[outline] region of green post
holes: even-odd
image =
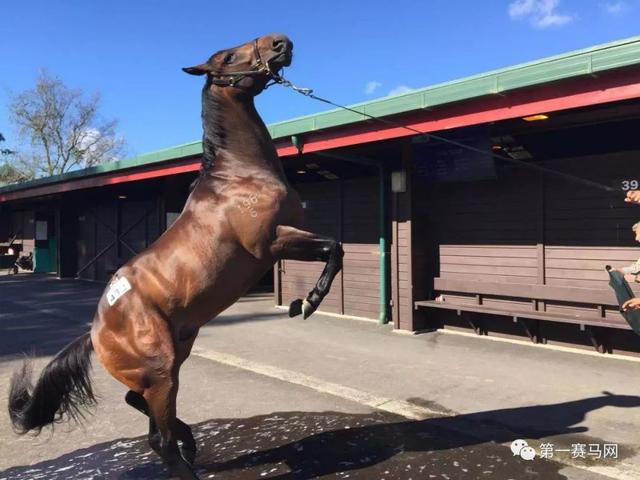
[[[384,167],[381,163],[379,166],[379,194],[380,204],[379,208],[380,212],[379,223],[379,291],[380,300],[379,315],[379,324],[382,325],[388,323],[387,312],[388,304],[387,281],[386,241],[386,226],[385,222],[386,218],[386,193],[385,182]]]
[[[292,137],[291,135],[291,142],[293,145],[298,151],[298,153],[302,153],[303,146],[303,142],[301,138],[297,135],[293,135]]]

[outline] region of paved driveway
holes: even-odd
[[[405,355],[436,356],[439,348],[456,355],[462,349],[471,355],[489,355],[488,350],[526,347],[477,344],[467,338],[447,336],[424,338],[399,336],[378,325],[317,316],[305,322],[290,318],[273,307],[268,297],[257,295],[244,298],[202,331],[194,353],[182,369],[178,415],[193,426],[199,449],[196,465],[201,478],[254,479],[258,478],[465,479],[584,479],[623,478],[610,476],[636,455],[635,445],[622,442],[617,459],[588,459],[574,467],[540,458],[540,441],[562,434],[566,442],[604,442],[602,438],[585,436],[589,429],[580,425],[590,413],[607,407],[636,412],[640,398],[629,395],[601,396],[543,405],[511,406],[491,381],[481,393],[446,404],[437,393],[426,391],[424,385],[413,392],[417,377],[443,387],[458,375],[454,362],[439,371],[416,370],[425,366],[402,361],[404,372],[393,362]],[[36,437],[16,437],[11,431],[6,413],[0,416],[0,480],[135,479],[145,480],[167,478],[162,466],[146,443],[146,419],[123,403],[125,388],[110,378],[94,360],[94,383],[101,400],[96,410],[80,428],[63,424]],[[19,366],[21,352],[34,348],[36,373],[65,344],[87,330],[102,285],[55,279],[45,276],[0,277],[0,395],[4,400],[11,372]],[[512,454],[507,445],[519,437],[537,440],[538,458],[528,461]],[[503,398],[504,409],[482,409],[490,392]],[[555,430],[529,428],[532,421],[542,427],[549,418],[555,419]],[[469,412],[448,407],[467,404]],[[577,356],[572,361],[580,362],[590,358]],[[637,370],[636,364],[623,365]],[[609,364],[599,373],[606,374]]]

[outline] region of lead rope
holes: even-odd
[[[313,89],[297,86],[279,74],[272,72],[272,83],[267,86],[278,84],[290,88],[296,92],[313,99],[357,114],[390,126],[404,129],[425,137],[433,139],[490,157],[543,173],[565,179],[565,180],[609,192],[619,192],[615,188],[586,179],[547,168],[490,152],[443,137],[406,126],[390,120],[374,116],[333,102],[327,99],[318,96],[313,93]]]

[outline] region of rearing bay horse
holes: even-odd
[[[92,350],[109,373],[127,387],[126,402],[149,417],[149,444],[162,458],[172,474],[183,480],[198,479],[191,466],[196,456],[196,445],[190,427],[176,417],[179,368],[189,355],[200,328],[244,295],[279,259],[326,262],[326,266],[314,288],[305,299],[293,301],[288,314],[309,317],[329,291],[332,281],[342,266],[343,251],[338,241],[302,230],[303,212],[299,196],[289,185],[269,134],[254,105],[254,97],[262,91],[278,71],[291,63],[293,44],[285,35],[271,34],[237,47],[217,52],[205,63],[182,70],[190,74],[207,76],[202,95],[203,143],[203,162],[200,174],[181,214],[172,226],[148,248],[119,269],[100,299],[91,330],[67,346],[45,368],[33,387],[27,365],[13,376],[10,388],[9,411],[13,425],[19,433],[38,432],[46,425],[80,415],[83,407],[91,406],[95,401],[89,377],[90,357]]]

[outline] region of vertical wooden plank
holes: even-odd
[[[392,320],[395,329],[400,329],[399,286],[399,268],[400,264],[399,259],[399,254],[398,243],[399,239],[398,230],[399,226],[398,217],[398,193],[392,193],[392,203],[391,207],[392,225],[391,263],[391,278]]]
[[[274,300],[276,305],[282,305],[281,284],[281,264],[282,260],[278,260],[275,264],[273,269],[274,281]]]
[[[122,258],[122,245],[120,241],[122,229],[122,211],[121,213],[122,205],[122,201],[116,198],[115,203],[114,215],[114,219],[115,225],[114,225],[116,245],[115,243],[115,252],[116,258]]]
[[[58,279],[62,278],[62,232],[61,209],[61,205],[59,200],[55,208],[55,227],[56,249],[56,275]]]
[[[143,220],[144,228],[144,239],[143,237],[144,248],[146,248],[150,245],[149,230],[149,221],[152,214],[152,212],[151,212],[147,215],[145,215],[145,219]],[[149,207],[145,204],[144,209],[148,208]],[[156,202],[156,206],[157,208],[157,204]]]
[[[159,229],[158,236],[162,235],[164,231],[166,231],[167,227],[166,222],[166,200],[164,192],[158,196],[158,231]]]
[[[344,180],[340,177],[338,188],[338,222],[339,228],[337,241],[341,243],[344,241]],[[338,278],[335,278],[334,281],[339,290],[338,294],[340,301],[339,312],[344,315],[345,311],[344,279],[344,266],[337,275]]]
[[[416,322],[416,312],[413,307],[414,298],[413,289],[413,244],[412,239],[413,235],[412,224],[412,203],[413,177],[412,173],[413,165],[413,154],[411,142],[408,140],[403,142],[402,151],[402,164],[407,176],[406,185],[406,192],[402,194],[401,212],[400,214],[405,224],[407,231],[408,245],[402,249],[405,250],[408,264],[407,273],[408,289],[409,287],[408,298],[400,306],[400,315],[402,328],[410,330],[415,330]]]
[[[545,247],[545,238],[544,234],[545,226],[545,190],[544,175],[540,173],[539,177],[537,211],[537,229],[536,233],[537,241],[537,284],[544,285],[546,282]]]
[[[543,243],[537,243],[536,247],[537,267],[537,284],[541,285],[545,285],[545,248]]]
[[[99,252],[98,245],[98,223],[94,215],[91,215],[91,219],[93,223],[93,250],[95,256]],[[97,262],[94,262],[90,269],[91,269],[89,275],[91,280],[98,280],[98,269]]]

